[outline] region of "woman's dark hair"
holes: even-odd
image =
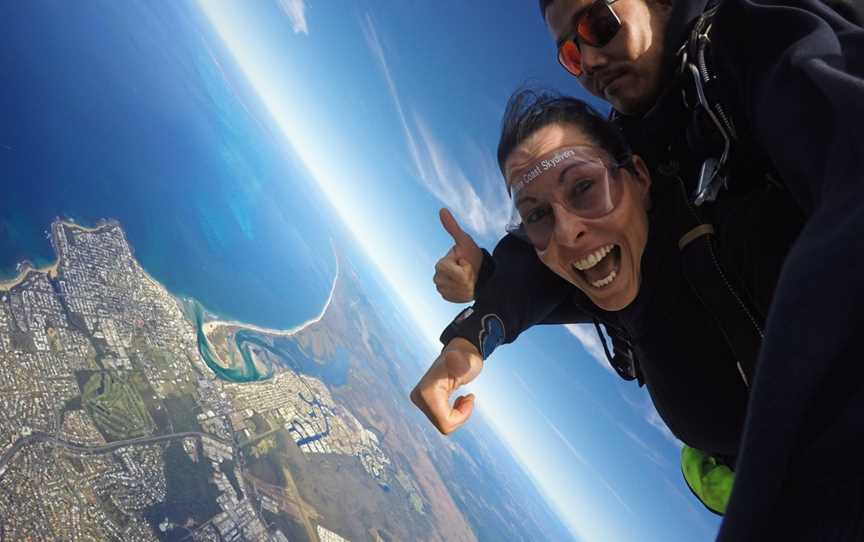
[[[617,162],[628,162],[631,157],[631,150],[619,128],[604,117],[584,101],[549,90],[524,88],[516,90],[508,101],[503,118],[497,153],[499,168],[505,174],[505,163],[510,154],[524,141],[540,129],[552,124],[570,124],[579,128],[613,159]]]

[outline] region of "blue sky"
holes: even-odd
[[[491,249],[503,233],[509,206],[495,158],[500,117],[509,94],[525,81],[586,97],[574,80],[558,67],[551,42],[533,0],[355,2],[346,0],[283,0],[244,2],[201,0],[199,4],[293,147],[427,338],[430,364],[439,347],[436,337],[461,307],[440,300],[431,281],[435,261],[452,246],[438,221],[437,209],[447,205],[477,242]],[[471,387],[476,394],[479,413],[490,422],[576,536],[584,540],[712,540],[720,520],[702,508],[682,482],[678,461],[680,446],[656,414],[644,389],[620,380],[607,365],[592,328],[558,326],[529,330],[513,345],[502,347],[488,360],[483,373]]]

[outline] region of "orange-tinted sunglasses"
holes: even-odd
[[[575,15],[572,22],[573,30],[571,34],[561,39],[558,43],[558,61],[567,71],[575,76],[580,76],[583,72],[581,58],[580,43],[599,48],[605,46],[616,36],[622,25],[619,18],[610,5],[617,0],[597,0]]]

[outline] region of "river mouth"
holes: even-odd
[[[234,334],[235,346],[241,355],[242,363],[236,367],[222,365],[221,361],[212,348],[204,330],[204,311],[200,303],[193,301],[194,307],[194,318],[198,351],[207,366],[220,378],[227,381],[237,383],[254,382],[269,379],[273,374],[273,366],[269,365],[264,373],[258,370],[248,347],[244,348],[242,340],[238,342],[237,336],[242,330]]]
[[[240,383],[262,381],[271,378],[280,366],[293,371],[321,379],[326,385],[343,386],[347,381],[349,358],[348,351],[340,346],[330,360],[315,360],[302,350],[300,346],[293,337],[274,337],[241,327],[232,333],[232,345],[240,354],[240,363],[230,366],[223,365],[222,361],[214,351],[204,331],[204,311],[199,302],[193,302],[198,351],[207,366],[220,378],[229,382]]]

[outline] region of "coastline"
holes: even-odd
[[[269,364],[261,366],[248,350],[241,347],[241,335],[253,332],[259,335],[256,339],[254,336],[244,337],[243,341],[251,342],[272,351],[272,340],[276,337],[289,337],[322,320],[332,303],[341,272],[337,253],[334,249],[336,256],[336,270],[327,300],[317,315],[298,325],[288,329],[275,329],[242,322],[216,319],[205,321],[209,313],[200,303],[192,298],[185,298],[194,305],[194,324],[196,328],[199,354],[211,370],[222,378],[234,382],[246,382],[270,379],[274,372],[274,367]],[[213,345],[211,338],[224,328],[229,349],[228,360],[224,359]],[[232,346],[238,351],[243,362],[239,362],[230,351]],[[184,299],[176,298],[179,303],[184,303]]]
[[[82,225],[70,220],[60,219],[58,220],[52,221],[52,225],[57,224],[63,225],[86,232],[96,232],[103,228],[108,226],[119,225],[118,221],[111,219],[100,219],[95,227],[90,227]]]
[[[233,336],[242,331],[249,331],[272,337],[289,337],[322,320],[332,303],[341,271],[338,253],[334,245],[333,250],[335,258],[336,269],[327,299],[318,313],[310,319],[288,329],[275,329],[235,320],[219,319],[219,315],[206,310],[200,302],[195,298],[173,294],[158,280],[154,277],[133,257],[137,267],[147,281],[173,299],[183,313],[190,317],[186,309],[190,303],[197,307],[200,312],[197,318],[190,318],[193,325],[199,326],[199,352],[201,347],[200,342],[203,338],[204,345],[210,350],[210,337],[219,329],[228,328],[229,334]],[[53,279],[58,278],[61,256],[58,251],[58,229],[63,227],[82,232],[96,233],[112,228],[118,228],[126,244],[132,249],[122,225],[116,220],[100,219],[94,227],[84,226],[67,219],[56,218],[51,224],[51,245],[54,252],[54,259],[47,265],[37,267],[27,260],[19,262],[19,273],[10,279],[0,280],[0,293],[6,293],[23,283],[34,273],[42,273]],[[224,370],[228,368],[215,352],[210,351],[215,363]],[[208,316],[213,319],[207,320]]]
[[[333,299],[336,287],[339,277],[341,271],[338,256],[336,259],[336,270],[328,297],[320,312],[315,316],[304,322],[288,329],[279,329],[267,328],[247,323],[236,321],[218,320],[214,320],[203,322],[201,327],[205,336],[209,336],[217,329],[221,327],[231,327],[249,330],[268,335],[285,337],[289,337],[318,322],[323,318],[329,307]]]
[[[55,259],[54,263],[47,266],[39,268],[35,267],[28,261],[21,262],[23,270],[16,276],[6,281],[0,281],[0,291],[5,292],[11,291],[15,287],[22,283],[29,277],[31,273],[47,274],[49,278],[56,278],[59,265],[59,259]]]
[[[0,280],[0,291],[7,292],[24,282],[32,273],[38,273],[45,274],[52,279],[57,277],[59,265],[59,257],[55,247],[54,252],[54,258],[52,262],[42,267],[36,267],[28,260],[20,261],[19,265],[22,269],[18,274],[7,279]],[[102,228],[114,224],[114,221],[107,220],[94,227],[83,226],[69,220],[57,219],[51,222],[51,243],[54,248],[54,226],[59,225],[65,226],[87,232],[95,232]]]

